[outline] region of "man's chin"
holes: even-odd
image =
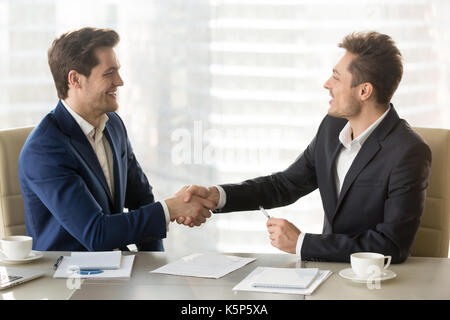
[[[332,108],[330,108],[327,113],[330,116],[340,118],[343,116],[340,113],[335,110],[332,110]]]
[[[112,104],[111,104],[109,108],[107,109],[109,109],[108,112],[114,112],[118,110],[119,108],[119,106],[117,102]]]

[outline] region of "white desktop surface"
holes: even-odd
[[[298,259],[294,255],[276,254],[248,254],[240,253],[230,254],[245,257],[255,257],[256,260],[218,279],[214,279],[180,276],[153,273],[149,272],[166,264],[193,253],[194,252],[139,252],[136,257],[132,277],[128,280],[114,280],[110,281],[96,280],[90,280],[83,282],[81,289],[74,292],[70,299],[112,299],[125,300],[129,299],[136,300],[146,299],[169,300],[246,300],[250,299],[273,300],[291,300],[303,299],[302,295],[286,295],[252,292],[234,292],[232,288],[258,266],[296,267]]]
[[[417,299],[450,300],[450,258],[429,258],[411,257],[401,264],[393,264],[389,268],[397,274],[397,278],[381,282],[379,289],[369,289],[365,283],[356,283],[339,276],[339,271],[350,267],[349,263],[304,262],[302,267],[317,267],[323,270],[330,270],[334,273],[310,296],[236,291],[231,289],[258,266],[285,267],[293,268],[301,266],[294,254],[258,254],[236,253],[232,255],[247,257],[255,257],[257,260],[219,279],[212,279],[188,277],[149,273],[148,272],[191,253],[181,250],[177,252],[154,252],[124,253],[136,255],[132,273],[130,279],[110,280],[81,280],[80,289],[69,288],[67,279],[54,279],[52,266],[60,255],[70,255],[70,252],[44,252],[44,257],[30,263],[17,265],[13,267],[30,268],[46,271],[45,276],[6,290],[0,291],[0,299],[37,300],[41,299],[60,300],[72,299],[77,300],[115,299],[124,300],[261,300],[314,300],[329,299],[333,300],[346,299],[381,299],[390,300]]]
[[[304,297],[307,300],[346,300],[350,299],[355,300],[450,300],[450,259],[446,258],[409,257],[403,264],[390,264],[389,269],[396,273],[396,278],[380,282],[378,290],[375,283],[359,283],[342,278],[339,274],[340,270],[351,267],[349,263],[326,263],[306,262],[304,267],[310,267],[329,268],[333,273],[329,279],[325,282],[315,291],[313,295]]]
[[[37,260],[28,263],[11,265],[13,264],[0,263],[0,266],[16,268],[27,268],[34,269],[46,272],[45,276],[18,285],[4,290],[0,290],[0,300],[62,300],[70,298],[74,291],[68,288],[66,284],[66,279],[52,279],[54,271],[52,267],[58,257],[62,255],[70,255],[70,252],[43,252],[44,256]]]

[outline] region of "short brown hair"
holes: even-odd
[[[89,77],[92,70],[99,62],[95,55],[94,50],[99,47],[114,47],[120,40],[118,33],[110,29],[102,29],[87,27],[74,31],[68,32],[55,39],[48,51],[48,60],[51,72],[56,86],[58,96],[61,100],[67,98],[68,92],[68,74],[71,70],[75,70],[84,76]]]
[[[390,36],[373,31],[369,32],[363,32],[348,34],[338,46],[358,56],[349,64],[349,71],[352,75],[352,88],[364,82],[370,82],[374,87],[376,101],[380,104],[388,104],[397,88],[401,80],[403,72],[402,56],[399,50]]]

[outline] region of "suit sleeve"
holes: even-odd
[[[225,184],[220,186],[225,190],[227,200],[225,206],[216,212],[228,212],[235,211],[256,210],[261,205],[267,209],[288,205],[294,202],[303,196],[313,191],[318,187],[316,179],[314,160],[314,152],[316,141],[316,136],[305,150],[296,160],[293,164],[289,166],[286,170],[270,175],[248,180],[238,184]]]
[[[162,238],[166,237],[166,224],[162,206],[158,202],[146,205],[128,213],[119,213],[111,215],[104,214],[101,207],[94,198],[84,181],[77,172],[77,163],[57,140],[46,137],[45,142],[28,148],[25,157],[28,161],[21,164],[23,177],[27,180],[30,188],[44,204],[62,227],[90,251],[110,250],[128,245],[148,236]]]
[[[425,143],[411,147],[405,151],[394,166],[390,175],[387,195],[384,206],[384,219],[376,225],[375,229],[366,230],[357,235],[335,234],[324,235],[320,234],[306,234],[304,240],[301,252],[302,259],[308,260],[349,262],[349,258],[352,253],[364,251],[376,252],[392,256],[392,263],[400,263],[406,260],[414,241],[416,233],[419,227],[421,215],[423,211],[431,164],[431,151]]]

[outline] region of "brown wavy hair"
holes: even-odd
[[[338,46],[358,56],[349,64],[349,71],[352,75],[352,88],[364,82],[370,82],[375,89],[374,91],[377,103],[385,105],[389,103],[401,80],[403,72],[402,56],[395,43],[390,36],[373,31],[367,32],[352,33],[346,36]]]
[[[58,38],[54,40],[48,51],[48,61],[57,91],[58,96],[61,100],[67,98],[68,92],[68,74],[72,69],[89,78],[92,68],[99,64],[99,62],[94,52],[97,47],[112,47],[116,46],[120,39],[118,34],[115,30],[86,27],[81,29],[65,33]]]

